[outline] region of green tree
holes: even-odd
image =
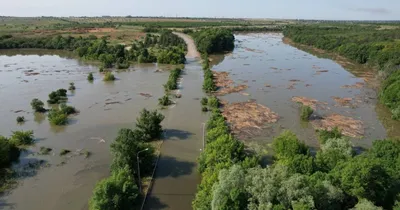
[[[282,204],[288,209],[291,207],[295,207],[303,210],[306,205],[308,209],[314,209],[314,203],[312,195],[312,189],[309,180],[307,176],[298,174],[294,174],[286,180],[283,180],[279,191],[278,197],[278,201]]]
[[[161,138],[162,132],[163,132],[161,124],[165,117],[160,113],[156,110],[152,111],[148,111],[147,109],[143,109],[140,113],[140,115],[136,120],[136,128],[141,132],[144,137],[144,141],[148,141]]]
[[[239,165],[235,165],[230,168],[221,170],[219,174],[218,183],[214,184],[213,188],[213,192],[212,194],[213,198],[211,204],[211,209],[220,210],[226,209],[227,210],[238,210],[245,209],[247,205],[247,198],[245,190],[245,172]]]
[[[114,142],[111,145],[111,151],[113,155],[112,170],[117,170],[126,166],[128,166],[132,173],[136,174],[137,170],[137,153],[146,149],[148,149],[147,151],[140,153],[140,157],[139,159],[140,163],[140,167],[142,175],[147,174],[151,171],[154,163],[154,150],[152,146],[142,142],[144,141],[143,136],[141,132],[137,130],[125,129],[121,129],[118,133],[118,135]]]
[[[27,131],[13,131],[13,133],[10,139],[9,138],[10,143],[16,146],[19,146],[30,145],[34,143],[34,140],[33,131],[31,130]]]
[[[113,171],[112,175],[108,178],[104,179],[97,183],[92,196],[89,201],[89,209],[92,210],[124,210],[135,209],[135,205],[137,205],[139,201],[138,199],[139,193],[138,188],[133,177],[131,172],[128,167],[125,167],[120,169]]]
[[[335,168],[339,163],[344,162],[350,159],[354,156],[355,153],[352,147],[352,145],[349,139],[345,138],[335,138],[331,139],[328,139],[325,144],[321,145],[321,150],[317,152],[316,159],[316,163],[320,171],[328,172]]]
[[[382,208],[380,207],[375,206],[372,202],[365,199],[361,199],[353,209],[354,210],[382,210]]]
[[[93,74],[91,71],[88,75],[87,80],[89,81],[93,81],[94,79]]]
[[[272,147],[275,152],[275,155],[278,160],[289,159],[293,158],[296,154],[302,154],[306,155],[310,152],[309,151],[308,147],[303,143],[305,142],[300,142],[294,133],[290,131],[286,130],[273,140]]]
[[[387,172],[383,167],[378,159],[372,159],[365,155],[360,155],[353,158],[346,162],[340,164],[334,168],[331,172],[333,179],[340,184],[341,188],[347,193],[360,199],[365,199],[369,200],[373,202],[377,205],[386,206],[388,197],[393,197],[389,191],[391,185],[393,181]]]

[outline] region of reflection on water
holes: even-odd
[[[299,105],[290,100],[295,96],[303,96],[319,100],[328,104],[326,109],[320,109],[316,111],[321,116],[337,113],[345,116],[349,116],[362,121],[365,128],[365,137],[361,139],[354,139],[353,143],[357,146],[369,147],[373,140],[385,138],[386,134],[385,128],[379,120],[375,108],[377,95],[375,91],[367,87],[356,89],[340,88],[346,85],[352,85],[358,82],[364,82],[363,78],[359,78],[350,72],[345,70],[342,66],[329,59],[320,58],[283,43],[281,34],[240,34],[236,37],[236,47],[233,53],[226,55],[224,59],[214,59],[223,61],[212,68],[218,71],[227,71],[236,84],[246,84],[250,87],[243,94],[235,93],[221,97],[230,102],[236,102],[254,99],[259,103],[269,107],[281,117],[276,126],[271,124],[272,131],[268,128],[264,134],[252,139],[257,142],[270,142],[274,136],[278,134],[284,129],[289,129],[293,131],[310,146],[319,147],[313,127],[308,123],[301,122]],[[350,98],[354,101],[358,101],[357,106],[350,108],[337,105],[332,97]]]

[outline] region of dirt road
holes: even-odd
[[[197,48],[195,44],[193,39],[189,35],[182,33],[176,32],[172,32],[176,35],[180,37],[185,41],[187,45],[187,49],[188,51],[186,55],[187,58],[200,58],[200,54],[197,50]]]

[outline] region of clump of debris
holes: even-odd
[[[354,118],[344,116],[337,114],[331,114],[331,115],[324,117],[324,118],[311,121],[312,124],[314,128],[319,129],[331,130],[336,127],[340,130],[343,135],[356,138],[361,138],[364,134],[364,129],[362,121],[353,119]]]
[[[245,102],[241,102],[228,104],[229,103],[224,103],[222,114],[226,119],[231,128],[232,132],[240,138],[244,138],[257,135],[262,130],[265,125],[269,123],[273,123],[277,122],[279,118],[278,114],[277,114],[267,107],[257,103],[253,100]]]
[[[233,80],[232,81],[229,77],[229,73],[227,72],[221,72],[213,71],[214,81],[214,82],[218,89],[215,93],[215,95],[221,96],[226,94],[240,92],[248,88],[248,86],[244,84],[239,85],[235,86]]]
[[[315,99],[299,96],[295,96],[297,97],[292,97],[292,101],[295,102],[303,104],[304,106],[308,106],[312,108],[313,110],[317,110],[317,108],[326,109],[327,102],[322,102]]]
[[[355,84],[351,85],[345,85],[340,87],[343,88],[350,88],[359,89],[363,87],[364,85],[364,83],[362,82],[356,82]]]

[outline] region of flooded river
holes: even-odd
[[[57,55],[23,55],[6,56],[2,55],[0,59],[0,99],[3,103],[0,109],[0,135],[8,136],[14,130],[33,130],[37,143],[21,156],[21,166],[40,160],[45,160],[44,168],[23,177],[18,187],[9,194],[3,197],[1,206],[7,209],[85,209],[95,183],[102,178],[108,176],[111,159],[109,145],[115,137],[119,129],[124,127],[131,128],[141,109],[145,108],[152,109],[157,108],[157,99],[164,94],[163,84],[168,80],[169,71],[154,72],[165,67],[153,65],[132,66],[130,70],[114,74],[118,80],[111,82],[104,82],[96,66],[86,64],[74,59],[64,58]],[[45,115],[33,113],[29,103],[34,97],[46,101],[50,92],[60,88],[68,88],[70,82],[74,82],[76,87],[74,93],[68,92],[68,104],[74,106],[80,111],[78,115],[71,117],[67,126],[51,126]],[[38,155],[36,154],[41,146],[53,148],[52,154],[48,156]],[[64,157],[58,157],[61,149],[67,149],[72,151],[71,155]],[[23,124],[18,126],[15,120],[17,116],[24,116],[27,121]],[[89,83],[86,79],[89,72],[93,72],[95,79],[93,83]],[[78,154],[85,149],[93,154],[88,158]],[[152,94],[152,97],[143,97],[140,93]],[[8,52],[15,54],[22,54],[20,52]],[[27,76],[32,73],[40,74]],[[52,53],[45,51],[40,53]]]
[[[301,96],[318,100],[324,104],[323,108],[317,108],[316,113],[323,116],[335,113],[353,118],[362,121],[364,125],[364,137],[360,139],[352,139],[355,146],[367,147],[371,145],[373,140],[387,137],[385,129],[376,112],[377,93],[366,84],[361,87],[354,87],[355,84],[361,84],[366,82],[346,70],[340,65],[329,59],[320,58],[283,43],[281,34],[241,34],[236,36],[236,44],[235,49],[231,54],[213,57],[214,65],[213,70],[228,72],[231,78],[237,85],[244,84],[250,86],[240,93],[231,93],[220,98],[229,102],[240,102],[252,99],[258,103],[267,106],[281,117],[277,123],[269,125],[269,129],[265,130],[263,134],[252,139],[258,142],[271,142],[273,137],[280,133],[284,129],[289,129],[293,131],[310,146],[318,147],[318,142],[313,128],[310,123],[305,123],[300,120],[300,109],[298,104],[292,101],[292,97]],[[339,105],[334,101],[335,97],[344,98],[351,98],[354,104],[346,107]]]
[[[131,128],[141,109],[145,108],[152,109],[157,108],[157,99],[164,94],[163,84],[168,80],[169,71],[155,72],[169,66],[145,65],[136,65],[127,70],[115,74],[118,79],[113,82],[104,82],[95,65],[79,61],[67,55],[54,54],[50,51],[2,51],[0,57],[0,131],[0,135],[9,136],[14,130],[33,130],[37,143],[22,155],[19,167],[41,160],[45,161],[40,169],[25,173],[19,182],[19,186],[1,199],[0,208],[7,209],[87,209],[87,202],[97,181],[109,175],[109,167],[111,160],[109,146],[120,128]],[[285,129],[290,129],[311,146],[318,147],[315,132],[311,125],[300,121],[299,105],[290,100],[295,96],[304,96],[326,103],[326,108],[316,111],[322,115],[335,113],[361,120],[364,124],[365,138],[352,140],[356,146],[369,147],[373,140],[387,137],[387,133],[383,124],[387,127],[393,126],[379,120],[386,111],[376,107],[377,93],[366,85],[361,88],[341,88],[344,86],[365,82],[330,59],[322,59],[283,43],[281,34],[249,34],[236,36],[236,47],[232,54],[213,57],[213,70],[229,72],[232,79],[238,84],[247,84],[249,87],[241,93],[234,93],[220,97],[230,102],[239,102],[253,99],[280,115],[278,122],[273,124],[260,135],[253,138],[254,142],[270,143],[272,138]],[[182,96],[177,105],[163,111],[166,117],[164,126],[170,133],[166,136],[171,139],[162,150],[165,164],[174,163],[174,167],[182,167],[178,175],[170,167],[162,166],[156,174],[156,183],[149,201],[158,196],[159,201],[172,202],[178,205],[182,198],[166,195],[166,190],[173,188],[171,184],[179,176],[188,187],[176,190],[184,191],[189,197],[185,203],[189,207],[198,180],[195,161],[202,146],[201,122],[205,121],[207,116],[201,113],[199,98],[203,96],[201,89],[202,73],[200,64],[192,60],[188,65],[188,72],[182,75]],[[68,91],[68,104],[76,107],[81,113],[71,117],[67,126],[51,126],[45,115],[33,113],[30,104],[34,97],[46,102],[49,92],[62,88],[67,89],[70,82],[75,82],[76,90],[72,93]],[[359,103],[351,107],[338,107],[332,97],[359,99]],[[41,146],[53,148],[52,154],[47,156],[36,155]],[[57,154],[63,149],[68,149],[73,152],[66,157],[61,157]],[[24,116],[27,121],[21,125],[17,125],[16,120],[17,116]],[[95,79],[92,84],[85,79],[89,72],[93,72]],[[88,150],[93,154],[87,159],[79,152]],[[167,156],[180,153],[180,157],[170,158]],[[139,93],[152,95],[147,98]]]

